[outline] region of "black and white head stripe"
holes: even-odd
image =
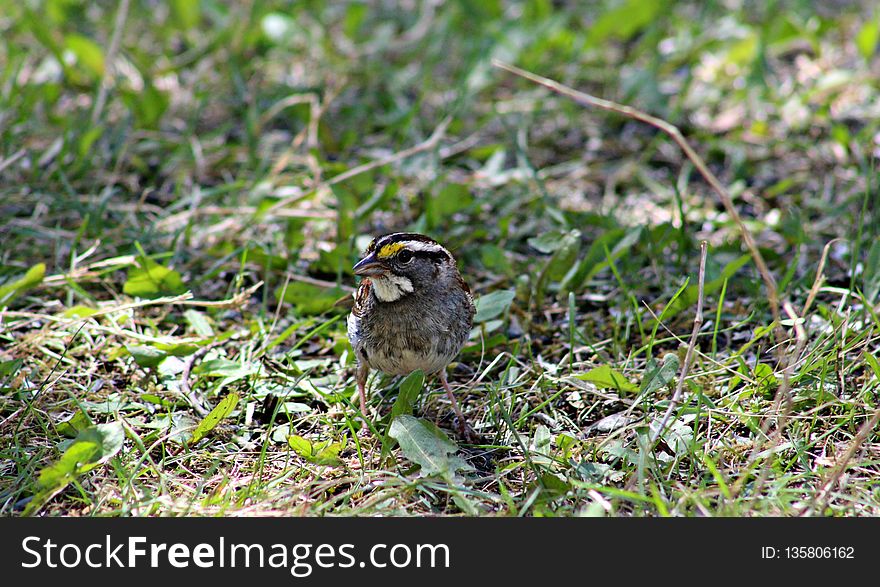
[[[415,255],[430,258],[435,261],[452,260],[452,255],[441,245],[432,239],[423,235],[415,233],[394,233],[376,239],[371,243],[366,252],[367,254],[374,253],[378,259],[389,259],[395,256],[402,250],[406,249]]]

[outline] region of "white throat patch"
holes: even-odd
[[[396,301],[406,294],[414,291],[411,280],[403,276],[389,274],[386,276],[370,278],[374,292],[378,300],[382,302],[391,302]]]

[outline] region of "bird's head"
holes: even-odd
[[[375,238],[367,248],[363,257],[353,268],[355,274],[370,279],[377,299],[382,302],[391,302],[399,300],[404,296],[431,288],[442,287],[446,280],[455,278],[458,274],[454,258],[448,250],[431,238],[417,233],[395,233]]]

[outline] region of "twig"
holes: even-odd
[[[193,365],[196,359],[204,355],[214,345],[211,345],[201,348],[184,360],[184,367],[180,375],[180,393],[182,396],[199,416],[205,417],[209,412],[202,404],[198,397],[194,393],[189,383],[189,379]]]
[[[316,108],[319,101],[318,95],[313,92],[298,94],[294,94],[280,100],[267,109],[260,117],[257,128],[261,129],[273,118],[287,108],[300,104],[309,104],[312,109]]]
[[[651,445],[657,442],[665,428],[674,410],[679,403],[683,393],[685,381],[690,368],[699,332],[703,323],[704,286],[705,280],[705,270],[708,244],[704,239],[700,244],[701,251],[698,281],[698,294],[697,307],[690,339],[675,391],[668,407],[651,439]]]
[[[182,300],[176,303],[183,305],[191,305],[203,307],[224,308],[236,308],[244,305],[249,298],[265,283],[261,280],[253,285],[241,291],[232,297],[225,300],[212,301],[198,300]]]
[[[478,144],[481,138],[481,133],[478,131],[456,143],[440,148],[438,152],[440,159],[447,159],[472,148]]]
[[[12,413],[1,421],[0,422],[0,430],[2,430],[9,422],[17,421],[17,417],[26,409],[23,407],[19,408]]]
[[[264,339],[263,346],[263,353],[264,353],[270,341],[269,339],[275,328],[280,317],[288,286],[291,279],[291,274],[287,273],[286,277],[279,296],[273,320],[269,328],[267,335]]]
[[[718,195],[728,214],[735,222],[765,284],[768,299],[776,327],[775,331],[778,341],[785,337],[780,324],[780,306],[777,285],[764,260],[751,234],[738,212],[729,193],[689,144],[677,127],[662,119],[650,115],[637,109],[593,96],[570,88],[557,82],[494,59],[493,65],[543,86],[580,104],[599,108],[621,114],[629,118],[646,123],[668,134],[684,153],[707,182]]]
[[[9,157],[5,159],[0,160],[0,173],[19,159],[25,156],[27,152],[25,149],[20,149]]]
[[[302,275],[287,273],[287,279],[326,288],[337,288],[348,293],[354,292],[356,288],[343,284],[338,284],[334,282],[318,279]]]
[[[115,69],[113,64],[119,49],[122,31],[124,27],[130,4],[130,0],[121,0],[116,15],[113,32],[105,59],[105,70],[99,86],[99,89],[91,115],[91,125],[97,124],[106,101],[109,86],[108,79],[112,74]]]
[[[822,253],[814,281],[802,311],[802,316],[806,316],[811,305],[819,291],[824,280],[824,267],[828,257],[831,245],[840,240],[838,237],[828,242],[823,249]]]
[[[792,408],[792,401],[789,393],[791,386],[791,377],[798,361],[802,353],[807,341],[807,334],[803,324],[803,319],[796,312],[793,307],[789,302],[785,302],[783,306],[785,313],[792,321],[795,334],[796,342],[794,353],[792,353],[783,372],[783,380],[780,390],[780,394],[787,404],[787,411],[790,412]]]
[[[98,277],[99,273],[95,270],[101,269],[126,267],[136,263],[136,257],[132,255],[125,255],[95,262],[83,267],[75,267],[67,273],[63,273],[51,275],[44,278],[41,285],[46,286],[64,285],[70,281],[82,281],[88,278]]]

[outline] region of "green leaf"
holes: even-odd
[[[368,5],[359,3],[352,3],[347,6],[345,12],[345,16],[343,20],[343,29],[347,37],[354,39],[357,38],[357,33],[369,12]]]
[[[496,317],[505,312],[512,302],[515,296],[515,291],[511,290],[498,290],[488,294],[482,295],[475,301],[476,311],[474,318],[475,323],[483,322]]]
[[[53,26],[52,21],[46,18],[46,14],[51,12],[51,3],[45,3],[47,11],[33,9],[26,4],[22,4],[24,11],[24,18],[22,22],[26,27],[26,30],[31,34],[52,53],[59,62],[63,62],[62,53],[63,48],[59,44],[57,38],[57,27]]]
[[[426,213],[428,222],[430,226],[436,226],[442,221],[449,218],[455,213],[470,206],[473,202],[473,197],[469,188],[465,185],[448,183],[442,186],[437,194],[430,197],[426,204]]]
[[[71,33],[65,37],[65,47],[73,53],[80,64],[96,78],[103,77],[105,70],[105,61],[103,49],[92,40],[82,35]]]
[[[400,384],[398,396],[392,408],[391,412],[392,420],[401,414],[410,415],[413,413],[413,408],[418,398],[423,386],[425,379],[425,373],[421,370],[416,370],[408,375]]]
[[[292,435],[288,437],[288,444],[294,452],[311,463],[322,465],[335,466],[342,464],[339,456],[345,445],[341,442],[333,442],[329,440],[313,442],[298,435]]]
[[[123,446],[124,432],[122,425],[118,421],[84,428],[66,449],[59,460],[43,469],[39,474],[36,484],[37,492],[25,508],[24,515],[30,515],[36,512],[47,502],[80,475],[104,463],[118,453]]]
[[[399,415],[392,423],[388,434],[397,440],[404,455],[411,461],[420,466],[420,476],[424,477],[433,475],[437,475],[451,481],[457,471],[472,469],[464,460],[454,454],[458,450],[458,446],[449,439],[441,430],[431,423],[408,415]]]
[[[196,310],[191,309],[184,312],[184,317],[192,330],[196,332],[196,334],[202,337],[210,337],[214,335],[213,330],[205,314]]]
[[[171,5],[171,10],[174,21],[179,28],[186,30],[194,27],[199,24],[201,17],[201,9],[200,0],[172,0]]]
[[[7,305],[14,299],[26,291],[41,283],[45,274],[46,267],[44,263],[40,263],[33,266],[21,277],[9,283],[0,286],[0,307]]]
[[[57,488],[62,488],[99,459],[101,454],[101,448],[100,444],[91,440],[77,439],[67,448],[60,459],[42,470],[38,477],[37,485],[42,490]]]
[[[600,462],[581,461],[574,469],[576,474],[583,480],[592,483],[602,483],[611,470],[611,466]]]
[[[139,396],[139,400],[166,408],[171,408],[175,407],[174,402],[168,400],[157,395],[149,393],[144,393]]]
[[[609,265],[609,258],[606,254],[606,248],[610,250],[610,261],[615,261],[631,249],[641,236],[643,228],[638,227],[627,230],[621,228],[608,230],[595,239],[587,252],[578,264],[577,269],[567,275],[562,284],[563,291],[578,291],[584,284]]]
[[[693,443],[693,429],[679,420],[674,420],[667,426],[662,435],[662,437],[668,447],[672,449],[676,456],[682,456],[690,453],[689,449]],[[649,428],[654,432],[659,424],[659,419]]]
[[[880,23],[875,18],[864,23],[855,38],[855,42],[858,49],[863,58],[867,60],[873,56],[880,40]]]
[[[141,367],[147,369],[156,368],[168,355],[168,354],[152,346],[140,346],[134,345],[130,346],[126,345],[126,348],[134,359],[136,364]]]
[[[589,30],[586,41],[586,46],[591,48],[597,46],[610,39],[614,39],[626,42],[651,23],[664,10],[665,2],[658,0],[628,0],[602,13]]]
[[[68,318],[85,318],[93,315],[99,312],[100,310],[81,305],[76,305],[69,308],[62,313],[62,316]]]
[[[873,356],[869,351],[865,351],[864,355],[867,362],[871,368],[877,380],[880,380],[880,362],[878,362],[877,358]]]
[[[547,427],[540,423],[536,428],[530,449],[532,453],[532,459],[535,463],[548,466],[552,464],[552,460],[550,457],[552,445],[552,435]]]
[[[480,259],[484,266],[488,269],[505,273],[511,271],[511,264],[504,249],[498,245],[492,244],[486,244],[480,247]]]
[[[20,370],[24,363],[24,359],[12,359],[5,361],[0,361],[0,375],[5,377],[10,376],[16,374]]]
[[[611,250],[610,261],[616,261],[629,251],[632,247],[640,238],[643,230],[642,227],[635,227],[620,234]],[[592,279],[597,273],[609,265],[609,259],[605,252],[606,246],[610,243],[602,242],[595,242],[591,248],[586,258],[594,263],[585,274],[584,281]]]
[[[591,382],[600,388],[604,388],[615,389],[619,391],[632,392],[638,391],[638,386],[629,381],[626,377],[608,365],[603,365],[593,369],[586,373],[575,376],[578,379]]]
[[[91,424],[91,422],[86,414],[81,410],[77,410],[72,417],[65,421],[60,423],[56,426],[56,430],[61,434],[74,438],[82,431],[88,428]]]
[[[255,364],[250,362],[242,363],[223,358],[205,360],[200,363],[193,369],[193,373],[199,375],[218,377],[225,377],[233,381],[252,375],[257,372],[258,368]]]
[[[740,359],[740,363],[738,367],[735,375],[731,378],[727,389],[728,393],[734,390],[743,380],[743,376],[747,376],[750,371],[747,364]]]
[[[326,288],[307,283],[290,281],[285,287],[282,283],[275,291],[275,296],[278,300],[283,292],[283,301],[293,304],[298,314],[303,316],[320,314],[331,309],[339,298],[346,293],[338,288]]]
[[[673,380],[680,367],[680,361],[678,357],[675,353],[667,353],[662,360],[662,364],[658,364],[652,357],[649,361],[640,388],[640,392],[646,394],[650,394],[667,385]]]
[[[183,293],[185,289],[180,273],[163,266],[146,257],[142,256],[138,258],[138,264],[130,268],[123,289],[124,293],[131,296],[145,298],[154,298],[162,295]]]
[[[417,370],[410,374],[400,383],[398,396],[391,410],[390,418],[392,422],[400,415],[412,415],[414,408],[424,384],[425,376],[423,370]],[[384,462],[396,444],[390,435],[390,426],[385,432],[382,441],[382,448],[380,461]]]
[[[738,66],[744,66],[754,61],[759,49],[759,34],[752,33],[747,35],[742,39],[732,44],[726,55],[725,60],[729,63]]]
[[[192,435],[191,443],[195,443],[204,438],[206,434],[215,428],[221,420],[229,416],[235,408],[239,400],[239,396],[235,393],[230,393],[225,397],[200,421]]]
[[[185,357],[193,354],[201,348],[198,344],[182,342],[184,343],[163,343],[157,342],[155,344],[155,348],[168,355],[176,357]]]
[[[775,390],[778,385],[778,381],[772,367],[765,363],[759,363],[755,366],[753,375],[764,394],[771,394]]]
[[[298,435],[290,435],[288,438],[288,443],[291,449],[299,455],[309,459],[313,454],[313,447],[311,441],[308,440]]]
[[[193,432],[197,424],[196,419],[185,413],[178,412],[172,414],[170,418],[168,440],[171,442],[182,445],[188,444],[193,437]]]
[[[139,91],[124,88],[120,92],[120,97],[134,116],[139,128],[155,129],[159,121],[169,105],[170,100],[167,93],[156,88],[150,80],[145,80],[145,86]]]
[[[82,158],[86,157],[90,152],[95,141],[99,139],[103,133],[104,129],[102,125],[95,125],[84,132],[79,138],[77,144],[77,152],[79,157]]]
[[[557,230],[553,230],[544,233],[537,237],[530,237],[527,242],[530,246],[542,253],[547,254],[553,253],[563,245],[565,237],[567,233]]]
[[[576,446],[578,442],[576,438],[566,433],[559,433],[554,440],[556,446],[562,453],[564,459],[567,460],[570,458],[572,449]]]
[[[550,499],[550,500],[562,497],[571,490],[570,484],[555,474],[548,472],[543,472],[540,477],[540,484],[542,496],[545,500]],[[538,487],[537,483],[532,487]]]
[[[541,282],[550,281],[561,281],[571,269],[574,264],[576,263],[581,244],[581,233],[577,230],[573,230],[563,236],[560,246],[556,249],[544,269],[539,279]]]

